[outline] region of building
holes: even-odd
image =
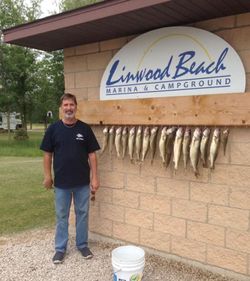
[[[190,169],[186,174],[182,168],[175,174],[172,167],[166,169],[162,166],[158,154],[152,166],[148,159],[141,165],[132,165],[128,158],[121,160],[106,153],[99,159],[101,187],[97,195],[96,202],[91,208],[90,231],[98,237],[105,237],[138,244],[164,253],[172,258],[178,258],[218,272],[222,271],[244,278],[250,278],[250,110],[250,2],[242,0],[215,1],[195,0],[111,0],[49,17],[30,23],[12,28],[4,31],[4,42],[48,51],[64,49],[65,89],[75,94],[80,102],[78,116],[92,125],[101,143],[104,125],[168,125],[215,126],[230,127],[230,135],[226,155],[220,152],[214,170],[199,167],[200,176],[196,179]],[[179,25],[197,27],[211,32],[226,40],[236,51],[244,64],[246,75],[246,89],[243,95],[234,94],[156,99],[114,101],[100,101],[100,84],[103,73],[110,60],[123,46],[142,33],[159,28]]]

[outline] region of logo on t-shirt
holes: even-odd
[[[84,136],[82,134],[78,133],[76,136],[76,140],[84,140]]]

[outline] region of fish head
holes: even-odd
[[[117,134],[121,134],[122,128],[123,127],[118,127],[116,130],[116,134],[119,135]]]
[[[126,135],[128,130],[127,126],[125,126],[122,131],[122,135]]]
[[[182,137],[183,135],[183,131],[184,133],[183,127],[179,127],[176,133],[177,138],[178,137]]]
[[[203,133],[202,133],[204,137],[208,137],[210,133],[210,129],[209,128],[205,128],[203,131]]]
[[[109,131],[108,127],[105,127],[103,130],[103,134],[105,134],[106,135]]]
[[[219,128],[215,128],[213,134],[213,135],[215,138],[219,138],[220,134],[220,129]]]
[[[153,127],[151,130],[151,135],[156,134],[158,130],[158,127]]]
[[[129,132],[129,136],[130,134],[131,136],[135,134],[135,127],[132,127]]]
[[[228,136],[229,134],[229,129],[228,128],[224,130],[223,130],[222,134],[224,135],[222,136]]]
[[[113,134],[115,129],[113,125],[109,130],[109,134]]]
[[[144,130],[144,136],[149,136],[150,131],[149,127],[146,127]]]
[[[201,129],[198,127],[197,127],[194,132],[193,135],[195,138],[200,138],[201,134]]]
[[[191,129],[188,127],[187,126],[184,133],[184,137],[190,137],[191,133]]]

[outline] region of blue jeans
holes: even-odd
[[[90,190],[88,184],[86,186],[68,189],[55,188],[55,198],[56,220],[55,248],[55,250],[61,252],[65,252],[67,247],[68,237],[68,223],[72,198],[73,197],[75,211],[76,221],[76,245],[79,250],[87,246],[88,246],[88,224],[89,202]]]

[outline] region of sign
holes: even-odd
[[[246,79],[243,65],[237,53],[227,42],[211,32],[191,27],[166,27],[145,33],[134,39],[124,46],[113,58],[108,65],[103,75],[100,90],[100,100],[130,99],[164,97],[200,95],[234,93],[241,93],[245,92]]]

